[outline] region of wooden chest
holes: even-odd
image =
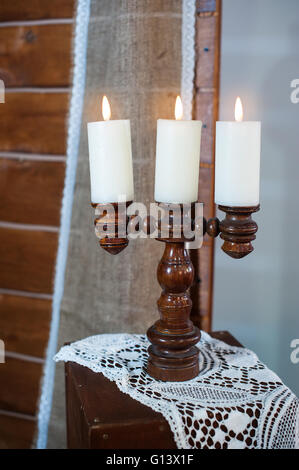
[[[80,448],[97,449],[175,449],[176,446],[168,423],[161,414],[142,404],[120,391],[114,383],[105,378],[102,374],[93,372],[88,368],[70,362],[65,364],[66,388],[67,420],[67,442],[70,449]],[[230,345],[241,346],[239,342],[227,332],[213,332],[212,336],[220,339]]]

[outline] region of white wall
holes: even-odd
[[[299,105],[290,102],[290,81],[299,77],[299,0],[223,0],[220,120],[232,120],[235,97],[240,94],[243,102],[245,120],[262,120],[261,193],[261,211],[254,216],[259,226],[254,253],[241,260],[232,260],[220,250],[221,241],[217,240],[215,252],[214,317],[213,329],[227,329],[246,346],[254,350],[265,363],[278,374],[287,385],[299,396],[299,364],[292,364],[290,360],[290,341],[299,337]]]

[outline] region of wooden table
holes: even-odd
[[[169,425],[163,416],[159,413],[133,399],[119,390],[115,383],[110,381],[100,373],[94,373],[89,369],[69,361],[65,366],[66,388],[67,422],[67,444],[70,449],[80,448],[97,449],[175,449],[176,447]],[[224,331],[210,333],[212,337],[220,339],[230,345],[242,346],[230,333]]]

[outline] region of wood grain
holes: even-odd
[[[198,92],[195,97],[195,102],[197,113],[197,119],[202,120],[203,124],[202,130],[201,147],[201,163],[213,164],[214,160],[214,149],[215,127],[215,109],[217,109],[215,104],[214,93],[212,92],[206,92],[202,93]]]
[[[204,243],[200,250],[196,254],[195,250],[191,250],[191,259],[193,263],[195,272],[194,283],[190,290],[192,301],[191,319],[193,323],[201,328],[205,331],[209,331],[211,326],[212,316],[211,318],[212,298],[211,291],[212,293],[213,271],[213,251],[214,247],[212,243]]]
[[[213,12],[216,11],[217,0],[197,0],[197,13],[209,12]]]
[[[35,415],[37,407],[37,403],[39,392],[39,384],[42,371],[42,364],[6,357],[6,362],[0,365],[0,381],[1,385],[0,390],[0,408],[3,410],[18,412],[30,415]]]
[[[214,168],[201,167],[199,175],[199,201],[204,203],[204,216],[206,219],[211,218],[214,214],[214,205],[213,201],[214,197],[213,185],[214,177]]]
[[[40,161],[5,158],[0,158],[0,220],[11,222],[53,226],[59,226],[60,218],[61,201],[64,183],[65,165],[63,162]]]
[[[74,15],[74,10],[76,2],[75,0],[53,0],[49,1],[43,0],[4,0],[0,2],[0,21],[19,21],[43,19],[64,18],[72,18]]]
[[[54,265],[55,265],[57,245],[57,233],[42,231],[22,230],[2,227],[0,230],[0,287],[10,289],[27,291],[45,293],[52,293],[53,287]]]
[[[215,68],[217,63],[218,57],[216,53],[218,50],[216,42],[217,38],[217,25],[220,18],[213,16],[206,17],[198,16],[196,20],[196,27],[197,31],[196,40],[196,51],[198,68],[196,75],[196,87],[215,87],[218,78],[215,73]]]
[[[51,315],[51,308],[52,304],[51,300],[26,297],[2,294],[0,294],[0,337],[5,343],[6,350],[18,353],[43,358],[48,340]]]
[[[218,207],[221,211],[226,213],[226,217],[219,222],[220,237],[224,242],[221,248],[226,254],[235,259],[240,259],[246,256],[252,252],[254,248],[251,242],[255,240],[258,227],[257,223],[252,218],[252,214],[258,211],[260,207],[259,205],[246,207],[233,207],[218,205]]]
[[[205,244],[200,251],[199,256],[200,265],[199,272],[201,287],[199,299],[201,320],[202,327],[205,331],[209,331],[211,327],[211,321],[212,319],[210,314],[212,305],[212,296],[213,268],[213,258],[214,244]]]
[[[4,82],[6,88],[11,87],[64,87],[70,84],[71,57],[70,53],[72,34],[72,25],[68,24],[40,25],[5,27],[0,28],[0,77]]]
[[[38,153],[57,154],[64,155],[66,151],[66,119],[68,111],[68,102],[69,98],[68,93],[29,93],[6,93],[5,100],[5,104],[0,105],[1,136],[0,137],[0,151],[12,151]]]
[[[4,80],[6,88],[5,104],[0,105],[1,132],[0,141],[0,152],[12,152],[61,155],[66,154],[66,132],[69,103],[69,94],[55,88],[69,88],[71,83],[72,32],[76,5],[76,0],[3,0],[0,5],[0,78]],[[52,226],[59,226],[61,200],[65,169],[63,162],[39,161],[32,159],[2,158],[0,160],[0,221]],[[57,246],[57,233],[35,230],[26,230],[21,227],[5,228],[2,223],[0,230],[0,287],[35,292],[52,293],[52,288]],[[4,294],[0,296],[0,338],[5,340],[6,349],[21,354],[43,358],[48,338],[51,313],[51,300]],[[0,364],[0,408],[17,412],[34,415],[37,407],[42,367],[40,363],[7,358],[7,364]],[[19,416],[8,416],[0,412],[0,449],[31,448],[36,427],[36,421]],[[36,92],[30,92],[29,88],[35,88]],[[14,92],[11,88],[19,88]]]
[[[201,162],[199,186],[199,200],[205,203],[204,214],[206,218],[214,217],[215,210],[214,201],[214,161],[215,139],[215,123],[218,111],[220,40],[221,12],[221,0],[197,0],[196,39],[195,94],[194,117],[203,121],[201,149]],[[200,250],[191,250],[191,257],[195,271],[195,281],[190,291],[193,304],[191,314],[191,318],[194,324],[207,331],[211,329],[212,313],[213,279],[213,268],[214,242],[205,235],[204,244]]]
[[[30,449],[33,440],[36,427],[36,421],[29,419],[25,419],[21,417],[8,416],[0,413],[0,449]]]

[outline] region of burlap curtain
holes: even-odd
[[[131,122],[135,192],[135,200],[147,203],[153,201],[156,125],[157,118],[173,118],[175,98],[180,91],[181,79],[181,42],[182,0],[92,0],[88,40],[86,86],[78,162],[64,294],[61,311],[59,346],[64,343],[98,333],[117,332],[145,332],[147,328],[157,318],[156,301],[161,290],[154,275],[163,247],[154,240],[131,241],[127,249],[117,256],[111,256],[99,248],[93,227],[94,212],[90,205],[90,189],[86,122],[101,119],[100,103],[103,93],[108,96],[112,109],[112,119],[130,118]],[[49,433],[48,448],[65,448],[65,397],[63,365],[59,364],[56,371],[54,398]]]

